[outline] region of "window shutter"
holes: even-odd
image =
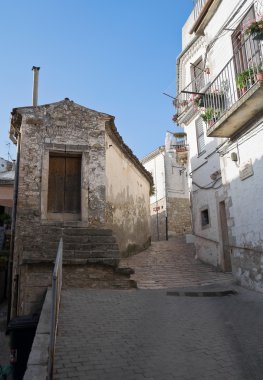
[[[54,157],[50,156],[49,163],[49,169],[48,192],[48,211],[55,213],[62,213],[64,208],[64,187],[65,165],[65,157]]]
[[[81,157],[66,157],[66,161],[65,190],[64,212],[71,213],[80,213],[81,187]]]
[[[200,117],[196,120],[195,125],[196,123],[196,128],[197,144],[198,152],[199,154],[205,150],[205,144],[204,133],[203,122],[201,117]]]

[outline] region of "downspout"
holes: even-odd
[[[8,281],[7,294],[8,300],[7,321],[7,325],[10,320],[11,314],[13,314],[11,309],[17,310],[17,305],[12,307],[12,299],[13,277],[13,268],[14,248],[15,234],[16,216],[17,210],[18,188],[19,175],[20,153],[20,133],[21,132],[17,131],[18,135],[17,140],[18,149],[17,147],[17,156],[15,173],[14,188],[13,201],[12,218],[11,231],[10,252],[8,264]],[[16,297],[17,300],[17,294]]]

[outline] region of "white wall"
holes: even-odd
[[[192,203],[194,230],[199,237],[195,239],[198,256],[205,261],[217,266],[222,266],[222,240],[219,213],[219,202],[225,201],[227,209],[227,220],[229,232],[230,244],[243,247],[252,247],[263,250],[263,161],[262,146],[263,128],[261,123],[258,127],[251,125],[251,133],[245,134],[229,146],[225,155],[220,158],[218,153],[212,154],[224,141],[227,145],[227,139],[211,138],[205,136],[206,152],[198,157],[195,123],[198,113],[184,125],[190,149],[189,170],[192,174],[189,184],[192,189]],[[190,83],[190,62],[194,62],[201,54],[204,58],[207,50],[207,61],[206,65],[210,70],[209,80],[212,81],[221,71],[233,54],[231,36],[233,31],[223,31],[220,35],[216,34],[231,17],[231,21],[227,27],[232,29],[236,27],[251,5],[253,1],[247,0],[237,14],[233,14],[242,4],[244,0],[223,0],[217,10],[214,16],[205,29],[205,35],[195,42],[181,59],[179,66],[180,70],[180,89]],[[263,285],[252,285],[251,275],[249,271],[257,274],[258,278],[263,275],[257,272],[259,268],[259,260],[263,265],[263,258],[255,257],[255,251],[247,253],[241,252],[237,248],[233,248],[233,256],[241,263],[238,269],[242,282],[251,287],[259,287],[263,290]],[[195,182],[201,187],[214,183],[209,176],[220,168],[222,172],[222,178],[215,185],[218,189],[205,190],[197,187],[191,182]],[[250,160],[254,175],[242,181],[239,175],[240,167]],[[200,218],[200,209],[207,206],[209,210],[210,222],[210,227],[202,228]],[[191,28],[192,14],[183,28],[183,34]],[[231,160],[231,152],[238,153],[240,162],[236,163]],[[184,38],[184,47],[192,39],[186,34]],[[250,270],[242,268],[250,260]],[[256,7],[261,4],[256,2]]]
[[[8,163],[10,166],[10,162],[9,162],[3,158],[0,157],[0,172],[4,172],[8,170]]]
[[[225,155],[221,159],[221,164],[224,168],[223,173],[223,180],[228,189],[228,195],[231,199],[232,206],[229,209],[229,226],[233,240],[237,246],[241,246],[263,248],[263,153],[262,149],[263,133],[263,122],[258,127],[254,129],[247,135],[239,139],[237,144],[235,143],[231,146]],[[241,181],[239,172],[244,164],[250,161],[253,172],[253,175]],[[236,152],[239,159],[236,163],[231,160],[231,153]]]
[[[152,158],[148,161],[143,164],[146,169],[147,170],[152,174],[154,182],[155,193],[150,198],[150,204],[152,204],[166,197],[165,188],[165,178],[164,157],[164,152],[162,151],[158,153]]]

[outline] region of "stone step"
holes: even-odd
[[[76,244],[81,243],[81,244],[94,243],[116,243],[116,240],[114,236],[85,236],[87,235],[82,236],[64,235],[63,238],[63,242],[66,243],[72,243]]]
[[[63,236],[84,236],[82,235],[91,236],[112,236],[112,230],[108,229],[104,229],[86,228],[64,228],[63,231]]]
[[[101,251],[118,250],[118,244],[114,243],[98,243],[100,242],[88,243],[84,244],[80,243],[72,243],[64,242],[63,244],[63,248],[64,250],[83,251],[94,251],[92,250]],[[55,250],[59,247],[58,246],[57,242],[51,242],[49,241],[44,244],[43,248],[47,249],[48,250]]]
[[[44,225],[46,226],[42,226],[42,235],[47,236],[58,236],[56,237],[66,236],[112,236],[112,230],[108,229],[102,229],[78,227],[66,227],[64,228],[60,227],[48,226]]]
[[[75,250],[74,253],[74,257],[78,258],[82,258],[86,257],[91,258],[113,258],[115,259],[120,257],[119,252],[118,250],[99,251],[79,251]],[[64,251],[67,252],[69,251]]]

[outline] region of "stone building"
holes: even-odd
[[[187,180],[187,175],[188,147],[185,133],[173,133],[167,132],[165,145],[158,148],[142,159],[142,162],[146,169],[152,174],[154,182],[154,194],[151,195],[150,200],[151,225],[152,237],[153,240],[164,240],[174,235],[180,235],[192,232],[188,185]]]
[[[250,0],[198,0],[182,30],[183,49],[177,60],[177,94],[175,102],[177,123],[186,130],[189,144],[189,185],[191,190],[193,227],[197,255],[203,260],[225,271],[232,271],[237,282],[249,288],[263,291],[262,269],[263,257],[263,176],[262,134],[263,128],[263,87],[262,74],[263,68],[262,29],[258,27],[258,32],[251,33],[251,25],[262,23],[263,9],[262,2]]]
[[[51,272],[60,236],[64,241],[64,286],[100,287],[111,286],[129,286],[117,267],[119,258],[139,251],[150,245],[149,206],[149,194],[153,179],[123,141],[116,129],[113,116],[86,108],[66,99],[56,103],[32,107],[15,108],[12,113],[10,132],[11,139],[18,145],[18,190],[15,195],[17,202],[15,228],[12,305],[12,315],[22,315],[38,310],[41,305],[46,288],[50,284]]]

